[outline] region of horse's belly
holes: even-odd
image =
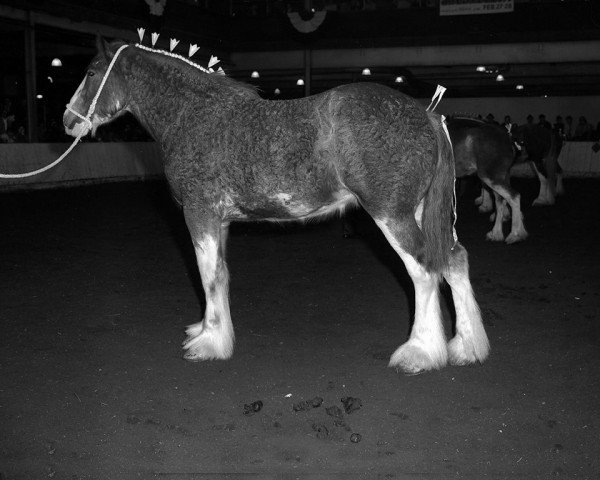
[[[303,195],[297,195],[290,193],[280,192],[265,196],[260,199],[237,199],[229,210],[229,218],[233,220],[271,220],[275,221],[296,220],[305,220],[310,218],[327,216],[343,210],[347,206],[356,204],[356,198],[348,191],[334,192],[329,200],[321,200]]]

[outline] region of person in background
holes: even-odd
[[[534,118],[530,113],[528,116],[527,114],[526,120],[528,125],[532,125],[534,120]]]
[[[556,121],[553,127],[554,131],[562,138],[565,139],[565,126],[563,122],[562,116],[558,115],[556,118]]]
[[[584,116],[580,116],[578,124],[575,130],[574,140],[581,141],[587,141],[591,139],[592,128],[590,124],[589,124]]]
[[[573,119],[571,115],[568,115],[565,119],[565,123],[564,132],[565,140],[572,140],[573,138],[574,132],[573,123]]]
[[[498,125],[498,123],[495,119],[493,114],[489,113],[486,117],[485,120],[489,123],[490,123]]]
[[[545,116],[544,114],[540,114],[538,117],[539,121],[538,124],[543,127],[551,130],[552,128],[551,124],[547,121]]]

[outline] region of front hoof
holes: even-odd
[[[397,371],[401,371],[408,375],[416,375],[434,369],[442,368],[446,363],[447,359],[445,355],[436,361],[422,348],[409,342],[407,342],[396,350],[390,359],[389,366],[395,368]]]
[[[512,234],[514,233],[509,234],[505,241],[506,244],[511,244],[523,241],[528,237],[527,231],[523,233],[517,234]]]
[[[486,240],[491,241],[496,241],[500,242],[504,241],[504,237],[502,233],[498,233],[493,230],[486,234]]]

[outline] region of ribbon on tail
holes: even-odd
[[[456,174],[454,174],[455,180],[454,179],[453,202],[453,213],[454,217],[453,222],[453,232],[454,246],[452,247],[452,251],[458,240],[458,238],[455,226],[457,221],[457,206],[456,183]],[[448,130],[445,116],[441,114],[441,120],[442,126],[450,144],[452,145],[450,135]]]
[[[446,88],[438,84],[435,92],[429,105],[426,110],[429,111],[433,112],[441,100],[446,90]]]

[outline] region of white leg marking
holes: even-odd
[[[438,275],[428,273],[423,266],[418,263],[413,256],[403,250],[388,226],[386,220],[374,220],[390,244],[401,257],[414,284],[415,294],[415,317],[414,322],[409,340],[398,348],[391,357],[389,365],[410,374],[415,374],[445,366],[447,362],[447,352],[446,341],[442,325],[438,291],[440,279]]]
[[[182,345],[187,351],[183,358],[194,361],[230,358],[233,352],[234,334],[229,308],[228,291],[228,274],[224,259],[219,256],[219,247],[217,239],[210,235],[206,235],[194,244],[199,269],[201,274],[206,300],[206,309],[203,321],[189,326],[186,331],[188,336]]]
[[[538,196],[533,202],[533,206],[544,205],[554,205],[554,197],[551,195],[550,188],[547,178],[540,173],[534,163],[533,167],[537,174],[540,182],[540,188]]]
[[[463,365],[478,362],[482,362],[489,356],[490,345],[483,325],[479,308],[474,296],[468,273],[468,259],[466,250],[460,245],[456,245],[450,265],[444,276],[451,288],[456,312],[456,336],[449,342],[448,347],[450,363],[456,365]]]
[[[481,213],[489,212],[493,210],[493,205],[491,195],[487,189],[486,188],[482,188],[482,202],[478,209]]]
[[[486,234],[486,239],[492,241],[504,241],[503,227],[503,223],[505,204],[502,198],[494,191],[495,203],[496,207],[495,218],[495,222],[492,230]]]

